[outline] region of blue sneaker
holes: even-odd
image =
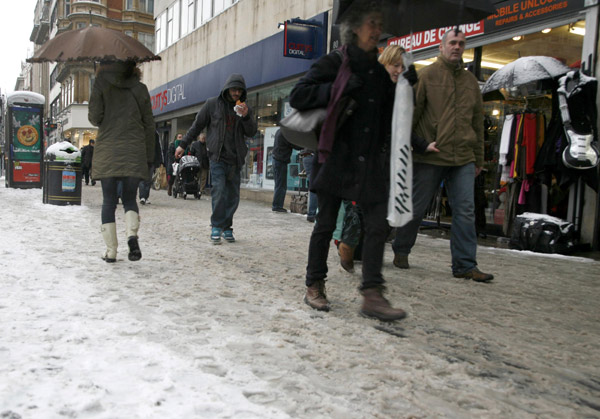
[[[223,231],[223,237],[226,241],[231,243],[235,242],[235,238],[234,238],[232,229],[228,229]]]
[[[213,244],[220,244],[221,242],[222,229],[217,227],[213,227],[211,233],[210,239]]]

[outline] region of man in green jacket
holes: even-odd
[[[474,209],[474,179],[482,169],[484,147],[482,98],[477,80],[474,75],[464,69],[462,58],[466,42],[465,34],[456,29],[452,29],[443,35],[439,49],[440,53],[436,62],[420,71],[419,80],[415,87],[416,95],[413,123],[415,133],[430,142],[436,142],[439,153],[413,154],[413,219],[406,225],[398,229],[394,243],[394,266],[408,270],[408,255],[415,242],[420,224],[433,197],[443,180],[452,210],[451,247],[453,276],[486,283],[493,279],[493,275],[481,272],[477,267],[476,257],[477,243]]]

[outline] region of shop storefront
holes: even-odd
[[[244,76],[248,90],[246,102],[253,111],[258,123],[258,133],[252,138],[247,138],[247,144],[249,151],[245,165],[242,169],[242,187],[273,189],[273,178],[270,155],[274,133],[282,116],[289,107],[287,103],[290,92],[299,79],[322,54],[326,31],[321,33],[315,41],[314,53],[303,58],[296,58],[302,53],[284,54],[283,49],[285,33],[283,31],[155,89],[150,92],[153,106],[153,111],[164,150],[166,151],[170,142],[180,133],[184,134],[192,124],[196,114],[207,98],[219,95],[226,78],[233,73],[240,73]],[[302,170],[301,164],[295,152],[289,168],[288,189],[295,190],[306,186],[298,175]],[[320,28],[327,28],[328,16],[324,13],[310,20],[318,24]]]
[[[550,0],[512,1],[496,2],[497,14],[477,23],[461,27],[467,36],[467,49],[464,55],[465,64],[475,74],[482,84],[497,70],[521,57],[534,56],[546,56],[555,58],[568,67],[591,73],[597,46],[598,9],[595,2],[580,0],[556,1]],[[545,173],[537,172],[526,176],[536,190],[536,199],[517,199],[516,205],[512,205],[515,189],[523,183],[524,178],[501,179],[501,169],[499,165],[500,152],[499,148],[504,122],[517,114],[537,118],[541,136],[558,107],[556,101],[556,84],[545,79],[522,86],[500,90],[484,96],[485,120],[485,177],[476,182],[476,204],[478,208],[478,232],[510,235],[513,220],[517,214],[525,211],[551,214],[560,218],[579,223],[578,229],[592,231],[597,222],[594,208],[590,208],[587,214],[577,213],[577,208],[583,208],[585,199],[589,203],[597,202],[597,193],[586,187],[579,191],[574,192],[575,187],[560,188],[556,179],[542,179]],[[433,62],[438,54],[440,40],[446,28],[386,40],[388,44],[398,44],[413,52],[417,69]],[[443,222],[451,219],[451,209],[446,206],[442,187],[441,195],[431,208],[430,222]],[[591,244],[595,240],[593,233],[586,237],[582,233],[582,242]]]

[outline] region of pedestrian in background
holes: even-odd
[[[304,169],[308,183],[309,192],[308,197],[307,218],[307,222],[314,223],[318,206],[318,200],[317,195],[311,188],[310,182],[313,165],[315,154],[314,150],[305,149],[300,152]]]
[[[159,168],[164,165],[162,158],[163,155],[158,132],[155,131],[155,141],[154,160],[153,164],[148,167],[148,178],[140,181],[139,186],[139,197],[141,205],[150,204],[149,200],[150,190],[152,186],[154,172]]]
[[[206,145],[206,133],[201,133],[198,137],[197,141],[193,142],[190,148],[190,154],[196,157],[200,163],[199,182],[199,190],[200,196],[204,193],[207,182],[208,181],[209,165],[208,153]]]
[[[168,196],[172,196],[172,190],[175,179],[176,173],[174,173],[173,164],[179,162],[180,157],[175,157],[175,152],[177,148],[181,142],[183,138],[183,134],[179,133],[169,145],[167,153],[167,168],[166,166],[167,174],[168,187],[167,192]],[[184,154],[187,153],[186,149]]]
[[[340,32],[343,45],[339,53],[335,51],[319,59],[293,89],[290,98],[290,106],[300,110],[327,106],[327,115],[319,140],[317,162],[313,167],[311,183],[318,196],[318,211],[308,250],[305,302],[314,309],[328,311],[330,306],[325,289],[328,253],[341,202],[345,199],[358,202],[363,212],[364,236],[361,292],[363,299],[360,314],[382,320],[396,320],[406,317],[405,310],[393,308],[384,296],[385,282],[381,272],[384,249],[389,227],[386,217],[389,191],[389,174],[385,170],[387,165],[384,150],[389,147],[394,93],[393,85],[383,66],[377,62],[377,44],[382,33],[383,19],[379,2],[356,0],[343,15]],[[342,118],[349,110],[353,110],[351,118]]]
[[[91,139],[88,144],[82,148],[81,153],[81,162],[82,172],[86,185],[88,185],[90,181],[90,176],[92,164],[94,148],[95,140]],[[93,187],[96,182],[95,182],[92,177],[91,181]]]
[[[474,206],[474,181],[483,166],[484,144],[482,95],[477,80],[473,74],[464,69],[463,55],[466,42],[465,34],[456,28],[446,32],[443,36],[439,47],[440,53],[436,62],[420,71],[417,85],[413,124],[416,134],[430,143],[435,142],[439,153],[413,154],[413,219],[407,224],[397,229],[393,247],[395,255],[393,264],[398,268],[409,269],[408,255],[415,243],[419,227],[432,198],[444,181],[452,212],[452,223],[450,245],[452,257],[452,272],[454,277],[469,279],[480,282],[487,282],[493,280],[493,275],[478,270],[476,258],[477,242]]]
[[[92,90],[88,111],[88,120],[98,128],[97,144],[93,157],[92,178],[101,181],[103,195],[102,212],[102,235],[107,248],[103,258],[107,262],[116,262],[118,242],[116,229],[115,214],[118,200],[117,193],[118,182],[122,183],[122,200],[125,213],[126,233],[129,250],[128,258],[133,261],[139,260],[142,256],[138,241],[139,219],[139,211],[136,200],[136,193],[140,180],[148,178],[148,166],[154,162],[155,138],[155,130],[150,97],[147,87],[140,80],[141,74],[134,61],[106,63],[100,63]]]
[[[288,211],[283,207],[287,190],[288,167],[293,149],[300,150],[301,148],[288,142],[280,129],[275,135],[272,153],[274,176],[275,184],[272,205],[272,211],[277,212],[285,213]]]
[[[247,94],[245,80],[241,74],[232,74],[226,81],[219,96],[209,98],[197,114],[195,120],[175,152],[175,157],[179,158],[183,155],[188,144],[194,141],[201,132],[206,128],[207,140],[207,148],[210,164],[212,214],[211,219],[212,228],[210,238],[212,244],[220,244],[222,236],[227,242],[234,242],[233,227],[233,217],[239,205],[241,176],[240,171],[244,164],[248,149],[245,138],[254,136],[257,131],[257,125],[251,110],[245,102]]]

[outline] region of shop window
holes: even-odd
[[[71,0],[64,0],[64,17],[68,17],[71,13]]]
[[[267,175],[263,173],[263,160],[268,157],[265,152],[264,138],[269,129],[276,129],[281,118],[285,104],[288,100],[289,95],[296,81],[291,81],[272,87],[253,92],[248,94],[246,102],[252,110],[257,120],[258,130],[257,134],[251,139],[246,140],[249,151],[246,161],[246,165],[242,170],[242,175],[243,183],[253,183],[253,186],[260,186],[258,179],[262,179]]]
[[[566,210],[568,197],[556,185],[556,179],[551,180],[551,188],[542,184],[541,173],[526,176],[535,188],[535,199],[523,199],[515,203],[511,203],[513,189],[524,180],[522,175],[514,171],[508,178],[499,176],[500,142],[506,121],[516,116],[536,119],[543,127],[547,128],[552,116],[557,110],[553,97],[556,93],[556,85],[551,79],[543,79],[521,86],[501,90],[484,96],[485,130],[485,167],[487,171],[485,176],[484,189],[487,206],[485,210],[488,226],[497,227],[499,234],[510,235],[513,217],[525,210],[532,212],[542,212],[562,218],[567,218]],[[572,27],[584,27],[585,23],[582,21],[519,36],[482,47],[481,80],[485,81],[499,68],[521,57],[534,56],[549,56],[557,59],[572,68],[578,68],[581,64],[583,37],[571,30]],[[540,128],[536,131],[541,136],[535,153],[539,153],[544,141],[554,141],[547,137],[545,131]],[[542,200],[541,196],[547,196],[548,200]]]
[[[134,0],[126,0],[125,6],[125,10],[131,11],[129,10],[134,10],[133,1]]]

